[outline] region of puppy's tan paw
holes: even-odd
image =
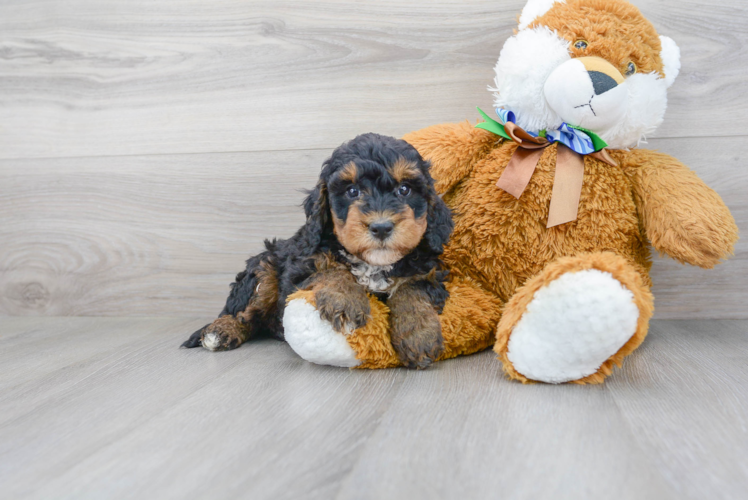
[[[349,294],[329,289],[330,288],[324,288],[315,292],[314,300],[319,313],[322,318],[330,323],[336,331],[343,333],[348,333],[351,331],[365,326],[371,313],[369,301],[365,293],[355,293]]]

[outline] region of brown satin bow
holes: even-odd
[[[584,174],[584,156],[558,142],[556,167],[547,224],[547,229],[576,219]],[[497,183],[498,187],[518,199],[524,191],[545,148],[551,144],[546,138],[533,136],[512,122],[507,122],[504,126],[507,133],[518,145],[507,166]],[[616,167],[618,165],[605,148],[588,155]]]

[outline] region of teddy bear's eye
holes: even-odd
[[[577,40],[574,44],[574,47],[577,49],[582,50],[586,49],[588,47],[588,43],[586,40],[580,39],[581,40]]]
[[[625,76],[630,76],[636,73],[637,72],[637,68],[635,63],[633,62],[629,62],[626,67]]]

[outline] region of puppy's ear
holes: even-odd
[[[447,242],[453,230],[453,224],[451,211],[442,200],[441,198],[434,193],[429,205],[427,216],[427,229],[424,237],[431,251],[441,255],[444,246]]]
[[[306,222],[304,228],[305,238],[309,247],[313,250],[318,247],[324,234],[331,229],[331,221],[327,196],[327,186],[321,179],[312,191],[310,191],[303,204],[306,216]]]

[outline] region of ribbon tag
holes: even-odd
[[[559,142],[557,152],[557,158],[547,224],[547,229],[552,227],[576,220],[584,175],[584,157]]]
[[[518,199],[524,191],[532,176],[539,160],[543,153],[544,149],[526,149],[519,146],[512,156],[505,170],[497,182],[496,186]]]

